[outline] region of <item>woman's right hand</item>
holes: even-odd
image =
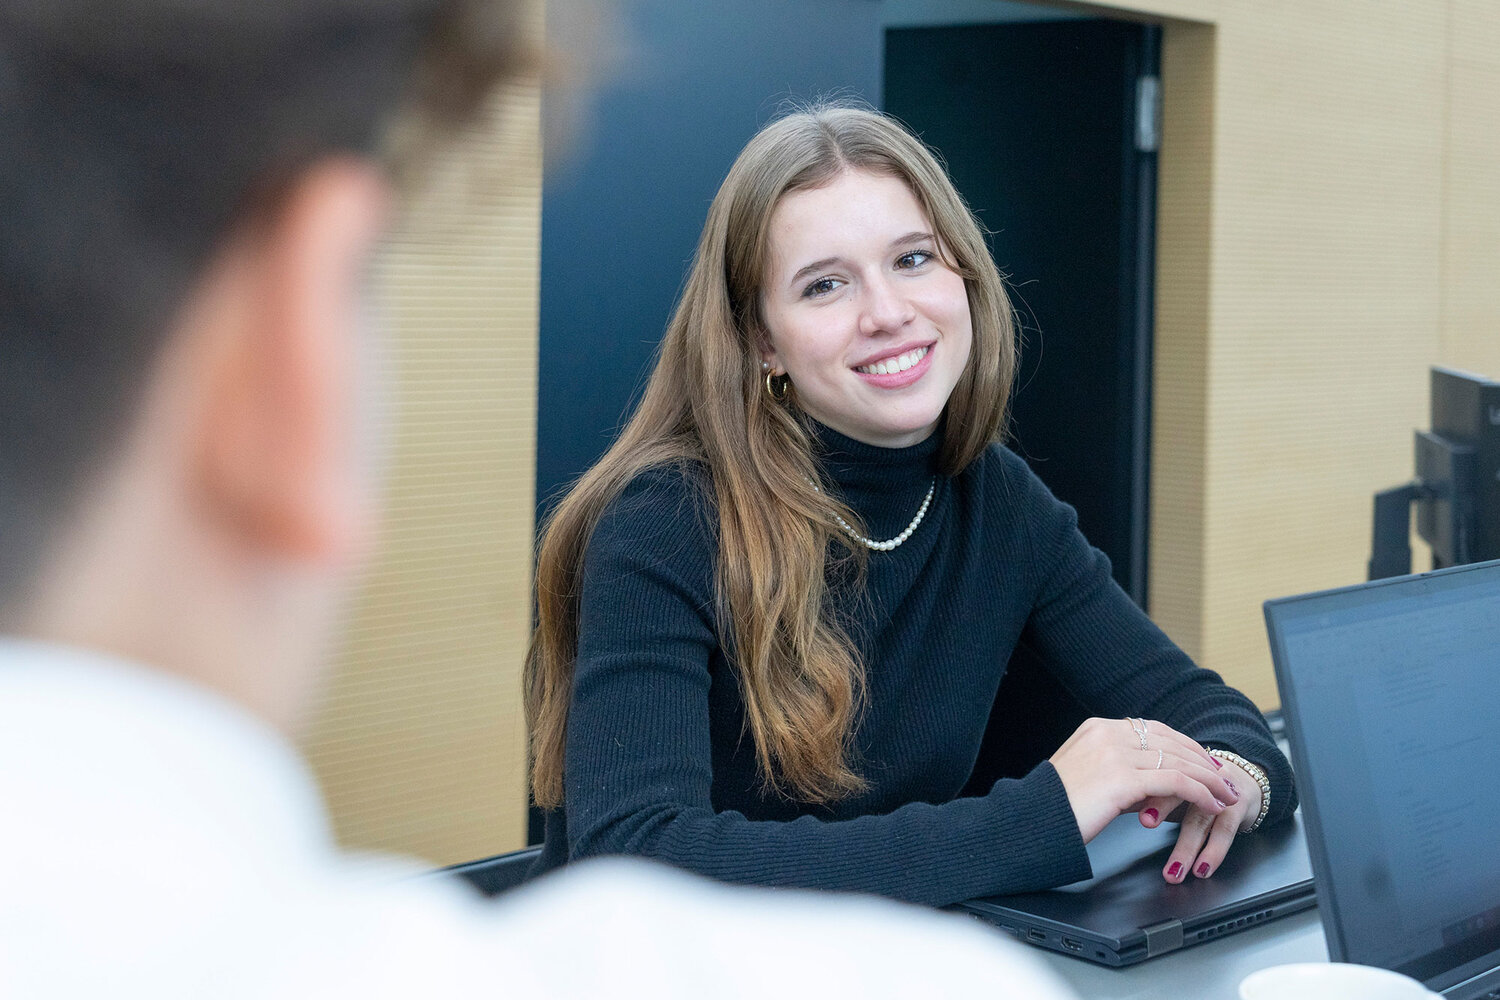
[[[1050,759],[1064,786],[1085,844],[1093,839],[1117,816],[1138,810],[1151,799],[1177,799],[1198,806],[1205,814],[1216,815],[1239,798],[1201,745],[1159,722],[1139,719],[1114,719],[1088,718]]]

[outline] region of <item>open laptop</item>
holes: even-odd
[[[1161,874],[1176,841],[1178,826],[1169,823],[1152,830],[1141,827],[1135,814],[1120,816],[1087,846],[1095,877],[1083,882],[1040,892],[979,898],[951,907],[1000,927],[1025,942],[1112,967],[1129,965],[1314,906],[1312,874],[1299,818],[1237,839],[1221,867],[1208,879],[1187,878],[1180,886],[1166,883]]]
[[[1331,960],[1393,968],[1453,1000],[1495,996],[1500,988],[1500,560],[1267,602],[1265,612]]]

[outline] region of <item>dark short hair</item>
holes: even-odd
[[[314,160],[334,154],[380,155],[389,125],[401,110],[439,124],[466,118],[495,84],[524,60],[515,2],[501,0],[0,0],[0,608],[16,594],[92,471],[119,441],[176,309],[226,232],[274,204],[283,185]]]

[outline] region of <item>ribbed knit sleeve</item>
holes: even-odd
[[[644,855],[724,881],[869,892],[936,906],[983,894],[1032,890],[1089,877],[1088,859],[1063,788],[1049,763],[1021,779],[1000,781],[986,796],[945,801],[909,801],[885,811],[836,819],[807,812],[787,818],[755,819],[715,799],[714,756],[749,751],[747,734],[715,731],[710,695],[715,684],[730,684],[714,621],[714,521],[691,474],[673,468],[639,476],[599,523],[588,549],[581,600],[580,639],[567,743],[564,815],[551,817],[549,850],[557,824],[564,825],[569,858],[618,853]]]
[[[1038,650],[1068,690],[1096,715],[1112,718],[1135,716],[1157,719],[1205,745],[1230,750],[1265,768],[1271,785],[1271,805],[1265,821],[1268,825],[1289,816],[1297,804],[1289,763],[1277,747],[1261,713],[1243,694],[1224,684],[1217,673],[1197,667],[1113,581],[1109,561],[1078,532],[1074,509],[1057,500],[1018,456],[997,448],[1005,464],[1009,500],[1028,512],[1026,522],[1037,526],[1033,535],[1036,602],[1027,624],[1025,638]]]

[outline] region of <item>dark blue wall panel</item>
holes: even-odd
[[[537,499],[541,511],[604,452],[645,380],[651,357],[672,310],[711,198],[739,149],[787,98],[806,99],[839,91],[878,105],[881,82],[882,36],[877,4],[869,0],[629,0],[616,7],[632,41],[625,68],[596,95],[587,128],[566,160],[547,169],[543,193],[538,406]]]

